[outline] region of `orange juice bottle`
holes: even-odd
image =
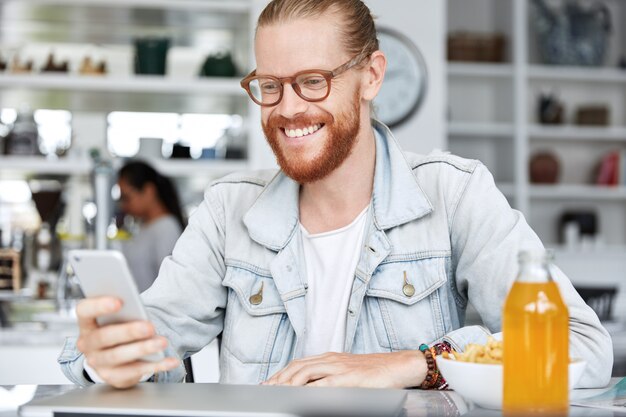
[[[552,280],[549,269],[553,256],[544,250],[522,251],[519,256],[520,268],[517,278],[510,290],[505,301],[503,317],[503,413],[508,416],[540,414],[555,415],[568,415],[568,367],[569,361],[568,310],[561,297],[556,283]]]

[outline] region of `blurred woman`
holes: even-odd
[[[130,241],[126,242],[123,250],[140,292],[150,287],[156,278],[162,261],[166,256],[170,255],[175,244],[185,226],[185,220],[182,213],[177,192],[172,182],[146,163],[139,161],[131,161],[124,165],[118,173],[118,185],[120,189],[120,200],[122,212],[132,216],[140,222],[139,232],[135,233]]]

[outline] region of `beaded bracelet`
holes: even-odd
[[[435,359],[435,357],[443,352],[451,352],[452,349],[448,343],[444,342],[436,344],[432,348],[425,344],[421,344],[418,349],[424,354],[427,364],[428,370],[425,379],[420,386],[421,389],[435,389],[442,390],[446,389],[448,385],[447,383],[439,371]]]

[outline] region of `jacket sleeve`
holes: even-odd
[[[223,315],[227,300],[227,289],[221,285],[225,271],[224,256],[224,211],[215,193],[209,189],[205,195],[205,199],[191,217],[187,227],[176,244],[171,255],[164,259],[155,283],[141,295],[150,319],[155,325],[157,333],[167,338],[169,345],[164,354],[182,359],[200,350],[221,333],[223,326]],[[83,355],[77,350],[75,338],[68,338],[58,359],[64,374],[74,383],[84,386],[90,384],[83,374]],[[173,370],[155,375],[151,380],[155,382],[180,382],[184,380],[185,372],[182,364]]]
[[[213,188],[209,188],[202,203],[190,218],[189,223],[173,249],[172,255],[164,259],[155,283],[141,295],[150,318],[154,323],[158,333],[168,339],[169,345],[165,355],[185,358],[201,350],[222,332],[224,311],[227,303],[227,290],[221,284],[225,273],[224,252],[224,211]],[[182,364],[177,369],[156,375],[155,382],[178,382],[184,379],[185,373]]]
[[[508,290],[515,278],[518,268],[517,254],[523,249],[542,248],[542,243],[520,212],[511,208],[506,199],[497,188],[491,174],[482,164],[478,164],[471,174],[466,175],[466,182],[459,193],[450,213],[450,230],[452,249],[452,270],[458,291],[475,307],[487,328],[492,332],[501,332],[503,306]],[[588,361],[585,372],[578,385],[581,389],[608,385],[611,375],[613,359],[611,338],[600,322],[596,314],[581,298],[563,272],[554,266],[551,273],[569,310],[570,344],[570,356]],[[451,340],[461,341],[460,346],[476,336],[481,344],[486,336],[475,327],[458,329],[449,336]]]

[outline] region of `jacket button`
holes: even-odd
[[[249,298],[249,302],[253,305],[258,305],[262,303],[263,299],[263,292],[264,282],[261,282],[261,285],[259,291],[255,294],[251,295]]]
[[[403,294],[407,297],[412,297],[414,294],[415,296],[415,289],[413,285],[406,283],[403,287]]]
[[[262,303],[263,299],[263,298],[262,294],[253,294],[255,295],[250,296],[249,300],[252,305],[258,305]]]
[[[404,272],[404,284],[402,289],[403,293],[406,297],[412,297],[415,293],[415,287],[411,284],[408,281],[407,275],[406,271],[402,271]]]

